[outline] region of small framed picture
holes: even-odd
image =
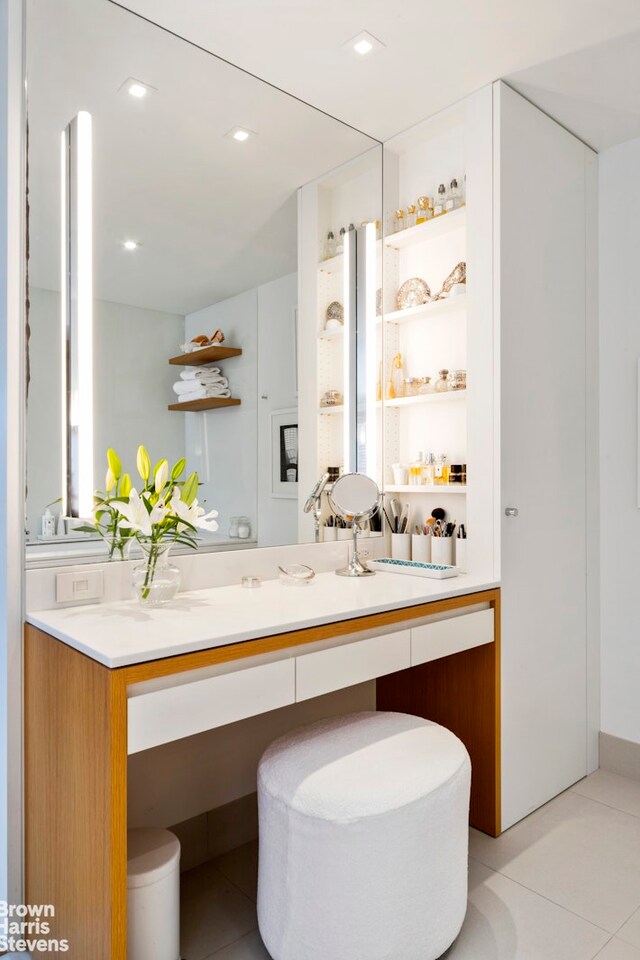
[[[271,446],[272,476],[271,493],[273,497],[295,499],[298,495],[298,411],[294,408],[271,412]]]

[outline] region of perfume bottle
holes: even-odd
[[[435,458],[434,469],[434,479],[433,481],[435,485],[443,485],[448,484],[449,478],[449,467],[446,462],[447,459],[445,454],[440,454]]]
[[[424,455],[422,451],[420,451],[417,460],[410,464],[409,471],[409,485],[421,485],[423,482],[423,471],[425,464]]]
[[[416,204],[409,204],[406,211],[405,224],[406,228],[409,228],[415,226],[417,221],[416,216]]]
[[[433,453],[429,453],[423,466],[422,477],[422,481],[423,485],[433,485],[434,481],[435,458]]]
[[[395,211],[394,220],[394,231],[399,232],[403,230],[405,226],[404,211],[403,209],[399,209]]]
[[[325,245],[325,259],[329,259],[336,255],[336,244],[334,235],[332,231],[329,231]]]
[[[389,380],[387,384],[387,391],[386,398],[390,400],[403,397],[403,358],[400,352],[393,357]]]
[[[418,387],[418,395],[424,395],[429,394],[434,392],[434,387],[431,383],[431,377],[426,376],[426,377],[419,378]]]
[[[344,238],[346,232],[344,227],[340,227],[339,236],[336,245],[336,255],[341,255],[344,251]]]
[[[434,201],[434,217],[440,216],[446,212],[446,204],[447,194],[445,185],[441,183],[438,188],[437,195]]]
[[[420,382],[419,378],[415,377],[408,377],[403,380],[403,397],[414,397],[418,395]]]
[[[433,217],[433,210],[431,206],[430,198],[427,196],[420,196],[417,201],[416,224],[419,224],[425,222]]]
[[[448,381],[448,377],[449,371],[446,369],[441,369],[439,372],[439,376],[434,388],[436,393],[442,393],[447,392],[449,388]]]
[[[456,178],[451,180],[450,187],[445,206],[447,212],[449,212],[460,208],[462,204],[462,195]]]

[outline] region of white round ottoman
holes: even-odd
[[[279,738],[263,753],[258,772],[259,832],[258,922],[262,939],[273,960],[435,960],[453,943],[464,921],[467,903],[467,870],[470,761],[464,745],[444,727],[407,714],[373,712],[350,715],[319,722]]]

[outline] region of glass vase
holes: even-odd
[[[130,547],[133,541],[132,536],[110,535],[106,535],[104,539],[109,552],[108,557],[109,561],[118,560],[129,560]]]
[[[171,601],[175,596],[180,586],[181,577],[180,570],[169,562],[169,552],[171,548],[171,543],[161,542],[139,541],[144,554],[143,561],[134,565],[132,578],[134,590],[140,603],[152,606],[160,605]]]

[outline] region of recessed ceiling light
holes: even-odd
[[[371,53],[384,47],[384,44],[371,34],[366,31],[363,31],[347,42],[343,47],[350,52],[355,53],[360,57],[364,57]]]
[[[122,246],[123,244],[124,249],[128,251],[132,251],[138,249],[140,245],[139,243],[133,240],[124,240]]]
[[[373,45],[367,39],[363,38],[354,44],[354,50],[361,55],[365,55],[373,50]],[[133,95],[138,95],[140,94],[134,93],[134,87],[142,91],[140,95],[143,95],[146,91],[142,88],[138,87],[138,85],[135,85],[130,88],[129,92]]]
[[[157,90],[149,84],[130,76],[120,87],[120,91],[126,93],[135,99],[142,100]]]
[[[236,126],[229,131],[226,136],[238,142],[244,142],[252,136],[256,135],[254,132],[243,127]]]

